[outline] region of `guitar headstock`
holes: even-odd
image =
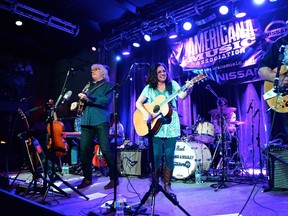
[[[18,111],[21,117],[21,119],[26,119],[27,118],[25,114],[21,108],[18,108]]]
[[[193,84],[198,82],[201,81],[203,82],[208,76],[206,73],[207,72],[203,72],[205,73],[199,74],[195,77],[193,78],[188,82],[192,82]]]

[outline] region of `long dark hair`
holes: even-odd
[[[164,67],[166,71],[167,77],[165,81],[166,87],[171,81],[170,77],[169,72],[165,64],[163,63],[158,62],[158,63],[153,64],[150,68],[148,75],[146,79],[146,84],[149,84],[151,88],[156,89],[157,87],[158,82],[157,73],[157,69],[159,66],[163,66]]]

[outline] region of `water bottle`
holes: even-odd
[[[71,150],[71,165],[76,165],[77,163],[78,157],[78,153],[77,146],[73,146]]]
[[[123,216],[125,215],[124,211],[125,205],[125,201],[126,201],[124,197],[120,194],[117,197],[116,204],[115,202],[115,207],[116,211],[115,216]]]
[[[62,173],[65,174],[69,174],[69,167],[68,163],[64,163],[62,167]]]
[[[198,165],[195,173],[195,183],[197,184],[201,184],[202,183],[201,176],[201,171],[199,167]]]

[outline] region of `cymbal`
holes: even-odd
[[[235,121],[233,122],[229,122],[228,124],[241,125],[246,123],[242,121]]]
[[[224,107],[226,108],[222,108],[222,113],[224,114],[228,114],[232,112],[235,112],[237,109],[233,107]],[[221,113],[221,110],[219,109],[212,109],[214,110],[210,110],[208,113],[212,115],[216,115]]]

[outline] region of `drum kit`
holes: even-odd
[[[181,179],[185,180],[190,178],[194,176],[197,169],[201,169],[201,173],[204,174],[208,172],[212,166],[213,170],[213,174],[215,174],[215,169],[220,169],[221,157],[223,149],[221,145],[222,139],[222,135],[221,131],[217,131],[217,122],[212,122],[204,121],[198,117],[196,124],[192,126],[185,126],[181,125],[182,130],[185,135],[180,138],[176,143],[174,158],[174,166],[173,177],[177,179]],[[236,128],[236,133],[233,129],[233,136],[237,136],[237,130],[241,124],[244,124],[244,122],[236,121],[231,122],[227,119],[225,119],[223,128],[230,130],[231,126]],[[225,145],[225,149],[226,153],[225,155],[229,156],[231,161],[236,152],[227,153],[227,149],[232,149],[230,148],[231,138],[231,132],[226,136],[227,132],[224,132],[225,138],[223,137]],[[233,107],[228,107],[223,109],[223,117],[237,110]],[[220,119],[220,109],[214,109],[209,111],[209,112],[213,118],[218,115]],[[239,151],[238,144],[238,136],[236,145],[238,146],[235,151]]]

